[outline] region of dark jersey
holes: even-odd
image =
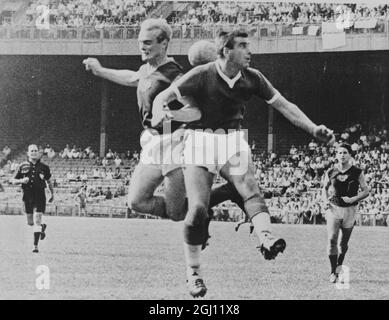
[[[336,167],[331,168],[327,171],[328,183],[327,188],[331,186],[333,194],[329,197],[330,202],[337,206],[342,207],[347,207],[352,206],[357,204],[355,203],[346,203],[340,198],[345,196],[350,197],[357,196],[360,184],[359,180],[362,170],[355,166],[351,166],[346,172],[342,172]]]
[[[160,66],[155,70],[151,72],[148,71],[148,65],[146,64],[141,66],[139,70],[139,80],[137,90],[137,97],[141,120],[144,128],[151,128],[152,110],[153,101],[158,94],[170,86],[175,79],[183,74],[183,68],[172,59],[170,61]],[[176,110],[181,108],[184,106],[177,101],[173,101],[169,105],[170,110]],[[172,121],[172,131],[175,130],[184,123]],[[162,128],[157,128],[158,132],[162,134]]]
[[[194,97],[202,113],[201,119],[188,125],[189,128],[213,129],[239,129],[240,123],[243,118],[245,105],[253,96],[257,96],[269,103],[274,102],[280,95],[279,93],[263,75],[258,70],[250,68],[241,70],[241,76],[236,79],[228,79],[221,71],[217,61],[215,61],[192,69],[175,83],[174,87],[178,89],[178,95]]]
[[[29,182],[27,184],[23,184],[22,187],[24,191],[32,189],[39,190],[46,188],[46,183],[45,181],[51,179],[51,173],[49,167],[43,163],[38,160],[34,165],[32,162],[27,161],[20,164],[18,169],[14,177],[16,179],[21,179],[27,177],[29,178]]]

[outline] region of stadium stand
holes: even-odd
[[[325,222],[325,212],[322,206],[321,195],[321,184],[325,171],[335,163],[335,152],[337,144],[344,142],[351,144],[355,154],[355,160],[365,173],[366,180],[371,190],[370,198],[359,204],[359,212],[358,225],[368,225],[387,226],[389,215],[389,138],[387,129],[383,127],[366,128],[355,122],[341,132],[336,143],[330,147],[319,144],[313,140],[306,145],[292,146],[287,154],[268,153],[258,148],[255,141],[251,143],[256,171],[255,176],[264,193],[274,223],[313,224],[321,224]],[[51,165],[57,200],[55,205],[51,205],[48,212],[54,214],[77,215],[74,196],[83,187],[87,188],[88,199],[88,216],[127,216],[131,214],[138,216],[138,213],[127,212],[126,203],[127,186],[139,157],[137,152],[120,155],[122,162],[118,167],[112,158],[119,158],[118,153],[109,150],[105,159],[108,161],[104,167],[99,157],[89,158],[87,152],[92,152],[90,147],[84,149],[76,146],[70,149],[69,144],[61,151],[51,159],[46,154],[52,148],[48,145],[40,147],[44,162]],[[15,164],[24,160],[25,155],[20,155],[3,166],[0,177],[4,191],[0,195],[1,203],[0,212],[21,213],[20,203],[16,192],[18,188],[8,185],[7,181],[16,169]],[[243,213],[234,204],[227,202],[215,208],[215,220],[228,221],[239,221]],[[222,177],[216,177],[216,185],[223,182]],[[107,195],[108,187],[112,193],[112,198]],[[163,184],[157,191],[163,193]]]
[[[78,38],[80,29],[83,38],[103,37],[107,39],[122,38],[136,38],[140,22],[147,17],[164,17],[173,25],[173,38],[212,38],[219,28],[242,26],[249,30],[251,36],[283,36],[305,34],[319,35],[322,21],[341,23],[347,32],[383,32],[389,20],[389,5],[331,4],[261,2],[201,1],[174,2],[141,0],[35,0],[31,1],[7,0],[0,3],[0,37],[5,36],[10,25],[21,27],[16,33],[22,38],[33,39],[35,25],[36,19],[48,12],[47,18],[53,38]],[[61,92],[45,84],[46,103],[36,103],[46,110],[44,122],[38,115],[29,123],[45,122],[45,134],[35,131],[33,127],[24,128],[27,119],[18,119],[7,106],[15,105],[10,99],[1,104],[5,106],[0,123],[0,212],[21,213],[18,189],[8,185],[7,181],[15,169],[15,164],[25,159],[21,152],[28,142],[38,143],[44,155],[43,160],[50,165],[56,185],[57,201],[48,212],[58,214],[75,214],[74,194],[87,184],[91,208],[90,215],[127,214],[125,194],[132,171],[139,158],[139,153],[130,151],[125,153],[120,149],[128,139],[129,132],[114,133],[115,128],[111,128],[110,148],[121,152],[111,152],[101,159],[98,155],[99,142],[97,133],[93,138],[89,132],[98,133],[98,122],[94,104],[98,106],[100,97],[96,91],[94,102],[89,97],[83,98],[86,89],[96,88],[89,78],[84,80],[87,85],[76,90],[70,86],[61,85]],[[265,152],[265,133],[255,130],[252,145],[258,182],[266,193],[274,222],[289,223],[320,223],[325,218],[320,202],[319,188],[324,173],[334,162],[334,147],[327,148],[314,142],[307,143],[296,134],[295,144],[289,150],[285,150],[293,134],[288,126],[279,131],[279,154]],[[365,171],[366,176],[373,194],[359,206],[362,213],[360,224],[385,225],[389,210],[388,187],[388,164],[389,145],[387,129],[353,123],[338,138],[351,143],[356,153],[355,159]],[[34,81],[40,77],[50,83],[56,83],[55,74],[51,73],[52,62],[35,69],[29,66],[40,65],[35,57],[26,59],[25,65],[14,64],[18,69],[9,71],[28,75],[26,82]],[[216,219],[227,220],[238,220],[242,213],[230,204],[224,204],[217,210]],[[123,117],[121,101],[114,101],[111,119],[117,127],[124,126],[130,120]],[[16,96],[14,89],[23,80],[15,79],[4,87],[4,91],[9,90],[7,97]],[[7,122],[15,124],[15,132],[25,130],[25,136],[2,131]],[[30,106],[30,97],[18,105],[22,117]],[[113,99],[122,95],[121,89],[111,86]],[[69,75],[73,72],[75,63],[69,58],[67,64]],[[56,115],[46,111],[56,103]],[[113,192],[113,199],[106,199],[108,187]],[[325,63],[318,62],[325,78]],[[23,84],[31,90],[43,94],[39,89]],[[131,133],[138,132],[139,127],[134,124]],[[61,123],[54,121],[56,117],[61,118]],[[275,63],[269,70],[276,70]],[[58,100],[63,106],[59,111]],[[282,73],[289,74],[283,68]],[[76,99],[79,105],[73,105]],[[223,181],[218,177],[217,182]],[[266,127],[265,122],[260,125]]]
[[[28,27],[34,27],[37,23],[41,26],[47,23],[47,33],[44,38],[53,38],[76,39],[80,36],[84,39],[131,39],[137,37],[140,23],[147,17],[161,17],[166,19],[173,25],[173,38],[212,38],[221,26],[234,28],[238,26],[250,29],[250,35],[264,37],[268,36],[317,35],[321,34],[321,22],[335,22],[340,25],[349,33],[384,32],[388,21],[388,5],[308,3],[250,2],[217,1],[189,1],[185,2],[138,0],[57,0],[53,1],[45,0],[35,0],[30,2],[23,15],[19,13],[17,18],[0,20],[0,24],[7,26],[12,25],[17,27],[16,33],[22,38],[31,38],[37,36]],[[9,36],[9,32],[3,29],[0,35]]]

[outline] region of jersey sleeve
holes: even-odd
[[[184,75],[176,80],[172,85],[172,87],[175,92],[178,99],[182,99],[183,96],[195,96],[201,93],[201,86],[203,82],[203,75],[201,66],[194,68]]]
[[[256,82],[255,95],[256,95],[262,99],[263,99],[269,104],[271,104],[277,100],[281,95],[278,90],[276,90],[270,82],[262,73],[257,70],[255,70],[256,76]]]

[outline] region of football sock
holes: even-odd
[[[338,256],[336,255],[329,255],[329,258],[331,266],[331,273],[335,273],[337,265]]]
[[[187,276],[189,276],[196,272],[199,274],[201,255],[201,246],[199,245],[190,245],[186,243],[184,243],[184,250],[187,269]]]
[[[338,266],[342,265],[344,260],[345,256],[346,253],[341,253],[341,255],[340,253],[338,257],[337,264]]]

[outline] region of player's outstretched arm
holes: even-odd
[[[317,125],[310,120],[304,113],[304,112],[295,105],[282,96],[281,96],[270,105],[284,115],[290,122],[306,131],[318,139],[326,143],[331,144],[335,141],[335,137],[332,130],[329,129],[323,125]]]
[[[114,69],[104,68],[96,58],[88,58],[82,61],[87,71],[92,71],[93,74],[104,79],[111,81],[124,86],[138,86],[139,74],[137,71],[125,70],[118,70]]]

